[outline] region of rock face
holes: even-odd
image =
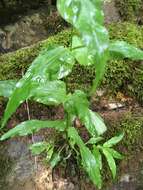
[[[120,17],[117,7],[115,5],[116,1],[115,3],[115,0],[112,0],[105,2],[104,7],[105,21],[107,24],[114,22],[116,22],[120,21]]]
[[[20,16],[19,14],[19,19],[14,23],[13,23],[0,27],[0,53],[4,53],[18,49],[36,43],[36,42],[47,38],[49,35],[54,34],[65,28],[67,25],[62,19],[57,12],[55,8],[50,8],[50,10],[48,5],[52,3],[55,4],[55,3],[56,2],[47,0],[47,1],[38,0],[36,1],[29,1],[34,3],[29,3],[28,7],[30,6],[35,7],[40,3],[42,4],[47,3],[46,6],[40,8],[36,10],[29,10],[26,16]],[[114,1],[109,2],[104,4],[105,19],[106,24],[107,23],[114,22],[118,22],[120,18],[119,17],[117,9],[116,9]],[[26,6],[27,1],[22,5]],[[0,18],[4,19],[5,17],[4,16],[0,17]],[[6,5],[9,6],[13,6],[10,4]],[[16,6],[14,3],[14,7]],[[23,6],[22,9],[24,9]]]
[[[32,1],[26,0],[0,0],[0,25],[4,25],[8,23],[13,22],[19,18],[21,14],[26,14],[29,9],[36,9],[42,6],[43,6],[47,5],[46,6],[50,5],[51,1],[49,0],[36,0]]]
[[[0,46],[0,52],[2,53],[10,51],[16,50],[23,47],[28,46],[37,42],[41,40],[46,39],[49,35],[57,33],[59,31],[64,28],[64,22],[59,16],[56,11],[52,11],[52,9],[50,14],[48,7],[43,7],[45,8],[41,8],[36,11],[30,11],[30,14],[21,18],[21,19],[13,24],[10,24],[0,28],[0,41],[1,39]]]

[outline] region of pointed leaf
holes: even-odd
[[[89,103],[88,101],[85,93],[81,91],[77,90],[76,90],[74,94],[70,96],[64,106],[68,113],[69,111],[70,113],[71,114],[76,115],[85,126],[89,132],[92,136],[99,135],[103,134],[106,130],[106,127],[101,117],[96,113],[95,113],[88,108],[89,107]]]
[[[111,56],[115,57],[116,58],[129,58],[133,60],[143,60],[143,51],[135,47],[134,46],[127,43],[123,41],[116,41],[111,43],[109,48],[110,50]]]
[[[3,128],[7,121],[16,110],[18,106],[22,103],[27,99],[31,97],[32,93],[31,90],[36,89],[40,86],[42,89],[41,85],[42,85],[48,82],[46,81],[60,79],[68,75],[71,71],[75,61],[69,50],[63,47],[56,47],[58,48],[47,50],[49,51],[46,50],[37,57],[29,68],[28,70],[21,80],[16,84],[16,88],[14,90],[10,98],[6,108],[2,124]],[[52,93],[55,94],[55,92]],[[38,97],[37,100],[39,99]]]
[[[115,178],[116,174],[116,164],[114,159],[112,155],[108,150],[109,149],[107,149],[103,147],[102,149],[103,153],[104,154],[106,158],[110,169],[112,173],[113,179]]]
[[[100,168],[101,171],[102,168],[102,157],[100,152],[98,148],[96,148],[98,147],[94,145],[93,148],[93,154],[95,158],[99,168]]]
[[[13,80],[7,80],[5,81],[0,81],[0,96],[7,97],[8,99],[11,95],[16,85],[17,81]]]
[[[84,169],[85,169],[93,183],[99,187],[97,188],[101,188],[102,181],[101,178],[100,170],[98,166],[98,164],[95,158],[91,152],[88,148],[88,147],[85,146],[84,143],[78,134],[75,128],[70,127],[68,130],[68,134],[69,138],[74,140],[77,146],[79,147],[81,156]]]
[[[117,136],[113,137],[103,144],[104,147],[111,147],[115,145],[121,141],[124,136],[124,133],[122,133]]]
[[[89,139],[86,144],[96,144],[105,138],[101,137],[93,137]]]
[[[18,135],[21,136],[25,136],[31,134],[35,133],[33,132],[37,132],[41,129],[46,128],[53,128],[60,131],[64,131],[66,127],[66,122],[63,120],[59,121],[61,120],[53,121],[47,121],[33,120],[29,120],[31,121],[26,121],[21,123],[14,128],[9,130],[8,132],[3,135],[2,136],[0,139],[1,141],[7,139],[11,137],[18,136]]]
[[[80,34],[81,38],[81,40],[86,47],[88,48],[89,56],[92,56],[95,61],[95,66],[99,67],[98,68],[96,72],[96,79],[94,82],[94,88],[92,88],[92,93],[95,91],[105,71],[105,66],[108,59],[108,55],[109,39],[108,33],[105,27],[103,26],[104,22],[104,14],[102,9],[101,8],[103,1],[95,0],[90,1],[84,0],[58,0],[57,2],[57,6],[59,11],[61,15],[65,20],[69,22],[77,29]]]
[[[114,158],[119,159],[123,159],[124,157],[124,156],[112,148],[106,148],[112,155]]]

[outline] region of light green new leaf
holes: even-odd
[[[99,168],[100,168],[101,171],[102,168],[102,157],[100,152],[98,148],[96,148],[98,147],[94,145],[93,147],[93,151],[92,151],[97,163]]]
[[[13,80],[7,80],[5,81],[0,81],[0,96],[7,97],[8,99],[11,95],[16,85],[17,81]]]
[[[102,147],[103,154],[104,154],[106,158],[110,169],[112,173],[113,179],[116,177],[116,164],[114,159],[112,155],[108,150],[107,148]]]
[[[93,137],[89,139],[86,143],[87,144],[96,144],[105,138],[102,137]]]
[[[111,147],[115,145],[121,141],[124,136],[124,133],[122,133],[117,136],[113,137],[103,144],[104,147]]]
[[[40,129],[47,128],[53,128],[59,131],[64,131],[66,127],[66,122],[64,120],[48,121],[32,120],[28,121],[26,121],[21,123],[14,128],[11,129],[3,135],[2,136],[0,139],[1,141],[7,139],[11,137],[18,136],[25,136],[31,134],[32,134],[39,131]]]
[[[75,128],[71,127],[68,130],[68,137],[73,140],[75,141],[75,143],[79,148],[81,156],[84,169],[85,169],[93,183],[99,187],[97,188],[101,188],[102,182],[100,171],[99,165],[98,164],[94,156],[88,148],[89,147],[86,147],[84,143],[78,134]]]
[[[108,148],[106,147],[107,150],[111,153],[114,158],[119,159],[120,159],[120,160],[124,158],[124,156],[112,148]]]
[[[45,142],[39,142],[32,144],[29,148],[31,151],[33,155],[38,155],[45,151],[47,148],[48,144]]]
[[[129,44],[124,41],[117,41],[110,43],[109,49],[112,57],[113,56],[115,58],[128,58],[134,60],[143,60],[143,51],[137,48],[132,45]]]
[[[75,93],[68,97],[67,101],[64,106],[68,113],[69,112],[71,114],[76,115],[85,126],[89,132],[92,136],[95,136],[103,134],[106,130],[106,127],[101,117],[96,113],[92,111],[87,107],[89,107],[89,103],[88,101],[85,93],[79,90],[76,90]]]

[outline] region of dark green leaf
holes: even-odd
[[[0,96],[7,97],[8,99],[11,95],[16,85],[17,81],[13,80],[7,80],[5,81],[0,81]]]
[[[124,133],[121,133],[120,135],[113,137],[103,144],[104,147],[113,147],[111,146],[115,145],[121,141],[124,136]]]
[[[29,147],[32,153],[32,154],[36,155],[40,154],[46,150],[48,145],[47,144],[46,142],[38,142],[33,144]]]
[[[61,120],[53,121],[47,121],[33,120],[29,120],[31,121],[26,121],[21,123],[14,128],[9,130],[8,132],[3,135],[2,136],[0,139],[1,141],[7,139],[11,137],[18,136],[18,135],[21,136],[25,136],[29,134],[33,134],[35,132],[39,131],[40,129],[47,128],[53,128],[60,131],[64,131],[66,127],[66,122],[63,120],[59,121]]]
[[[104,154],[106,158],[110,169],[112,173],[113,179],[115,178],[116,174],[116,164],[114,159],[112,155],[108,150],[107,148],[102,147],[103,154]]]
[[[102,157],[100,152],[98,148],[96,148],[98,147],[94,145],[93,148],[93,154],[97,163],[99,168],[100,168],[101,171],[102,168]]]
[[[68,130],[68,134],[69,138],[74,140],[76,145],[79,147],[81,156],[84,169],[85,169],[93,183],[99,187],[97,188],[101,188],[102,181],[101,178],[100,170],[96,160],[94,156],[88,148],[89,147],[86,147],[84,143],[78,134],[75,128],[71,127]]]
[[[129,58],[133,60],[143,60],[143,51],[123,41],[116,41],[111,43],[109,48],[110,50],[111,56],[115,57],[116,58]]]

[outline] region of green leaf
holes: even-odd
[[[107,148],[102,147],[103,154],[104,154],[106,158],[110,169],[112,173],[113,179],[116,177],[116,164],[114,159],[112,155],[108,150]]]
[[[93,65],[95,61],[93,55],[92,57],[92,53],[90,56],[90,52],[89,52],[87,47],[85,47],[81,39],[77,36],[73,36],[72,41],[72,50],[73,48],[72,52],[76,59],[79,63],[79,64],[84,65],[89,65],[87,66],[92,65]]]
[[[112,155],[114,158],[122,160],[124,157],[124,156],[112,148],[106,148]]]
[[[7,97],[8,99],[11,95],[16,85],[17,81],[13,80],[7,80],[5,81],[0,81],[0,96]]]
[[[104,147],[111,147],[115,145],[121,141],[124,136],[124,133],[122,133],[117,136],[113,137],[103,144]]]
[[[64,102],[65,100],[66,102],[66,86],[64,82],[60,81],[48,81],[47,83],[41,84],[40,84],[36,87],[32,89],[31,89],[30,93],[31,99],[33,99],[38,102],[41,103],[45,104],[46,105],[58,105]]]
[[[92,56],[95,61],[96,71],[96,79],[94,82],[93,87],[91,91],[92,93],[95,91],[105,72],[105,66],[109,56],[108,57],[109,38],[108,33],[105,27],[103,26],[104,22],[104,14],[102,9],[101,8],[103,1],[95,0],[90,1],[84,0],[58,0],[57,2],[57,6],[60,13],[63,18],[70,23],[77,29],[80,34],[81,38],[81,40],[86,47],[88,48],[89,56]],[[81,61],[81,56],[80,59]],[[88,66],[88,61],[87,64]]]
[[[5,111],[3,120],[2,125],[3,128],[7,121],[16,110],[18,106],[33,95],[33,90],[39,89],[40,87],[42,91],[44,86],[44,84],[47,89],[48,87],[48,81],[51,80],[55,80],[60,79],[68,75],[71,71],[75,61],[69,50],[63,47],[56,47],[58,48],[47,50],[49,51],[46,50],[37,57],[29,68],[25,75],[23,77],[16,85],[16,87],[13,92],[10,98]],[[61,81],[60,88],[62,85],[62,93],[64,93],[63,84]],[[53,87],[58,86],[60,82],[55,83],[54,85],[53,83]],[[53,94],[58,91],[55,88],[51,90],[53,90]],[[61,89],[57,92],[61,93]],[[37,95],[41,92],[36,92]],[[39,95],[37,99],[35,100],[39,100]],[[57,100],[53,100],[56,101],[57,104]]]
[[[129,58],[133,60],[143,60],[143,51],[123,41],[117,41],[110,43],[109,49],[111,54],[111,56],[115,57],[116,58]]]
[[[50,121],[31,120],[30,121],[26,121],[21,123],[15,127],[16,128],[11,129],[3,135],[2,136],[0,139],[1,141],[4,140],[5,140],[11,137],[18,136],[18,135],[21,136],[25,136],[31,134],[35,133],[33,132],[38,132],[40,130],[44,128],[53,128],[59,131],[64,131],[66,127],[66,122],[64,120]]]
[[[96,148],[98,147],[94,145],[93,148],[93,154],[95,158],[99,168],[100,168],[101,171],[102,168],[102,157],[100,152],[98,148]]]
[[[50,165],[52,169],[57,166],[57,164],[61,161],[61,157],[59,153],[54,153],[50,161]]]
[[[101,188],[102,183],[100,171],[99,166],[94,156],[88,148],[89,147],[86,147],[84,143],[78,134],[75,128],[71,127],[68,130],[68,136],[69,138],[74,140],[76,145],[79,147],[82,161],[84,169],[85,169],[93,183],[99,187],[97,188]]]
[[[41,154],[43,152],[47,149],[47,145],[48,146],[46,142],[38,142],[33,144],[28,148],[31,150],[32,154],[37,155]]]
[[[47,153],[46,160],[48,163],[52,157],[52,156],[54,152],[54,146],[52,144],[46,152]]]
[[[89,107],[89,103],[88,101],[85,93],[79,90],[76,90],[75,93],[68,97],[67,101],[64,105],[64,106],[68,113],[75,115],[79,118],[82,123],[83,124],[84,124],[87,129],[92,136],[99,135],[103,134],[106,130],[106,127],[101,117],[96,113],[95,113],[88,108]]]
[[[93,137],[89,139],[86,143],[87,144],[96,144],[104,139],[103,137]]]

